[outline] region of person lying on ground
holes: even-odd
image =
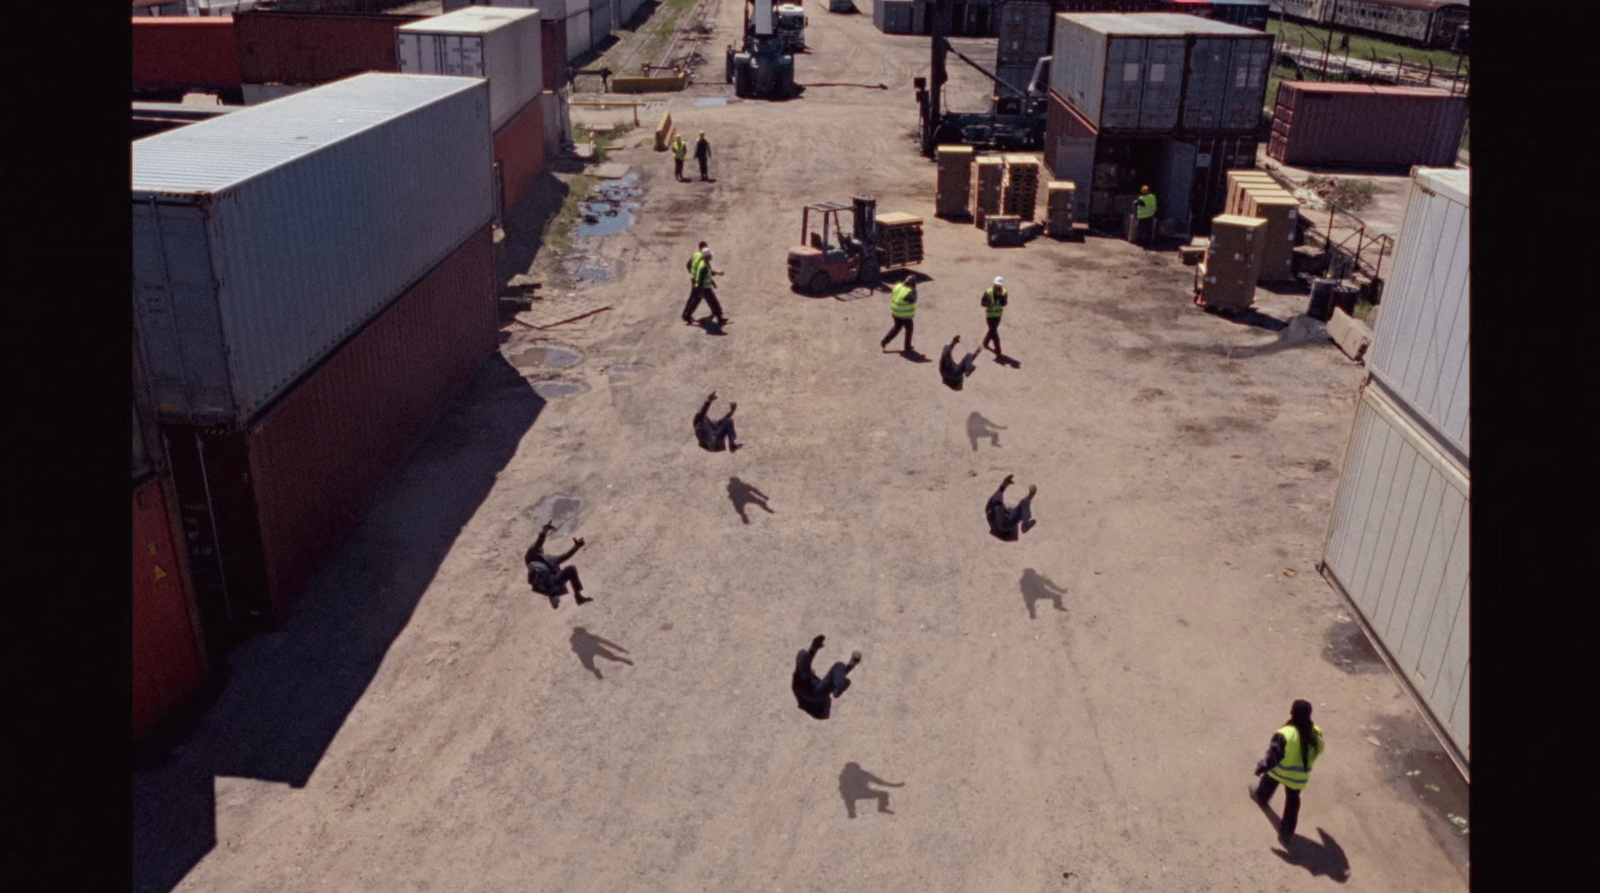
[[[575,567],[561,567],[586,543],[582,538],[574,538],[572,548],[560,556],[549,556],[542,551],[548,533],[556,528],[554,524],[546,523],[542,528],[537,538],[525,553],[524,562],[527,568],[529,585],[536,593],[548,596],[553,608],[558,608],[560,596],[565,594],[570,583],[577,603],[581,605],[594,600],[583,595],[583,586]]]
[[[710,407],[717,397],[717,393],[713,390],[693,419],[693,425],[696,437],[701,447],[709,451],[718,452],[725,450],[735,451],[744,446],[738,443],[733,421],[733,415],[737,407],[737,403],[731,403],[728,413],[720,420],[710,420],[707,416]]]
[[[985,512],[992,535],[1004,541],[1016,541],[1019,537],[1019,531],[1026,531],[1031,529],[1034,523],[1031,513],[1031,504],[1037,490],[1037,486],[1030,486],[1028,495],[1013,508],[1009,508],[1005,505],[1004,496],[1005,490],[1013,483],[1014,477],[1008,474],[997,490],[989,499],[986,505]]]

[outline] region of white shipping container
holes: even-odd
[[[592,47],[590,28],[590,12],[585,8],[583,11],[570,15],[565,21],[567,32],[567,54],[569,63],[588,51]]]
[[[487,85],[480,80],[385,73],[367,73],[132,142],[133,292],[135,323],[158,411],[164,418],[206,424],[242,425],[492,219],[494,199]]]
[[[1374,387],[1363,388],[1346,454],[1323,551],[1323,572],[1359,612],[1410,689],[1464,765],[1470,758],[1470,479]]]
[[[310,87],[301,85],[262,84],[245,83],[241,85],[244,105],[256,105],[306,90]]]
[[[1396,244],[1392,266],[1381,297],[1383,310],[1366,363],[1378,383],[1424,423],[1463,467],[1470,467],[1470,172],[1463,169],[1415,168],[1404,219]]]
[[[488,78],[491,125],[496,132],[542,93],[541,34],[537,10],[475,6],[401,26],[395,30],[400,71],[407,73],[451,75]]]

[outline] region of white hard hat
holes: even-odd
[[[706,248],[701,252],[702,256],[707,258],[711,257],[713,253],[710,248]]]
[[[996,286],[1003,286],[1003,277],[997,276],[994,280],[993,284]]]

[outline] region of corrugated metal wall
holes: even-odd
[[[1466,476],[1374,388],[1364,388],[1346,455],[1323,553],[1324,574],[1345,592],[1402,674],[1404,681],[1426,706],[1442,732],[1466,760],[1470,760],[1470,485]]]
[[[1470,177],[1465,170],[1418,169],[1412,185],[1392,267],[1384,289],[1383,307],[1366,363],[1374,378],[1418,415],[1458,454],[1454,458],[1465,467],[1470,467]]]
[[[587,8],[581,11],[570,15],[564,22],[566,28],[568,61],[571,62],[589,51],[592,45],[590,29],[590,14]]]
[[[540,97],[533,100],[500,131],[494,137],[494,153],[501,172],[503,214],[510,214],[535,183],[544,167],[545,156],[544,129],[544,104]]]
[[[236,15],[234,21],[241,78],[245,84],[275,84],[318,85],[368,71],[397,72],[395,28],[425,18],[419,15],[363,14],[323,14],[254,10]]]
[[[148,89],[237,89],[241,83],[238,52],[232,17],[133,17],[131,33],[132,63],[132,87]]]
[[[140,739],[198,690],[205,674],[205,661],[190,605],[191,592],[186,575],[186,566],[175,540],[162,477],[154,475],[133,488],[132,515],[132,611],[131,615],[133,739]]]

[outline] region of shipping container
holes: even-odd
[[[1073,218],[1086,221],[1090,215],[1090,204],[1098,131],[1052,90],[1048,102],[1043,160],[1055,179],[1075,182],[1077,186],[1073,195]]]
[[[1371,386],[1363,389],[1346,452],[1323,550],[1322,574],[1349,600],[1401,679],[1422,706],[1442,739],[1465,769],[1470,756],[1470,478],[1410,423],[1404,411]]]
[[[1208,17],[1214,20],[1222,21],[1259,31],[1266,32],[1268,25],[1270,4],[1264,0],[1211,0],[1211,8]]]
[[[233,19],[229,17],[133,17],[131,31],[132,65],[132,85],[135,90],[169,89],[236,89],[241,85],[240,66]]]
[[[913,4],[910,0],[873,0],[873,24],[884,34],[913,34]]]
[[[541,94],[540,101],[543,112],[542,134],[546,161],[560,156],[565,144],[570,141],[570,123],[568,119],[568,105],[564,94],[551,91],[546,91]]]
[[[1470,174],[1467,170],[1420,168],[1414,171],[1405,213],[1383,294],[1383,309],[1366,362],[1373,378],[1435,438],[1443,451],[1464,468],[1470,468]]]
[[[347,79],[132,143],[133,289],[134,314],[158,411],[165,420],[240,427],[490,220],[494,203],[487,84],[477,79],[374,73]]]
[[[1454,167],[1467,117],[1467,98],[1442,89],[1349,83],[1282,81],[1277,96],[1268,155],[1287,165],[1332,165],[1386,169],[1418,165]]]
[[[392,305],[349,340],[243,433],[172,424],[163,426],[188,536],[202,619],[224,640],[281,623],[316,569],[356,525],[384,481],[401,466],[445,408],[495,350],[497,338],[492,231],[487,226],[468,239]]]
[[[1026,67],[1031,71],[1038,58],[1050,54],[1053,12],[1048,0],[1001,0],[996,4],[997,32],[996,68]]]
[[[200,689],[208,664],[193,602],[193,591],[188,579],[186,558],[176,540],[167,493],[169,483],[163,476],[153,475],[134,485],[132,504],[132,537],[131,686],[134,741],[141,739]]]
[[[537,13],[533,10],[471,7],[399,27],[396,34],[400,71],[408,73],[488,78],[491,128],[497,130],[543,91],[542,34]]]
[[[591,48],[601,45],[609,36],[613,29],[614,11],[612,0],[595,0],[590,8],[590,38]]]
[[[254,10],[234,16],[241,80],[246,84],[320,85],[365,72],[399,72],[395,36],[396,27],[424,19],[421,15],[335,13],[329,14]]]
[[[1141,186],[1148,185],[1157,196],[1158,232],[1166,236],[1186,236],[1210,233],[1211,219],[1225,210],[1227,195],[1227,170],[1254,165],[1257,142],[1253,136],[1202,136],[1177,139],[1102,135],[1097,139],[1088,214],[1091,224],[1118,233]]]
[[[545,91],[556,91],[566,87],[565,71],[567,64],[566,26],[562,20],[549,20],[540,18],[542,74],[541,78]]]
[[[494,136],[494,155],[502,191],[500,199],[503,214],[510,214],[534,185],[543,170],[546,156],[543,132],[545,108],[540,98],[535,98]]]
[[[568,62],[572,62],[587,53],[592,45],[590,30],[590,13],[586,7],[581,11],[570,14],[565,21]],[[569,3],[569,11],[573,7]]]
[[[1057,14],[1050,87],[1103,133],[1240,133],[1254,131],[1259,124],[1271,59],[1271,36],[1229,24],[1176,13],[1102,14]]]

